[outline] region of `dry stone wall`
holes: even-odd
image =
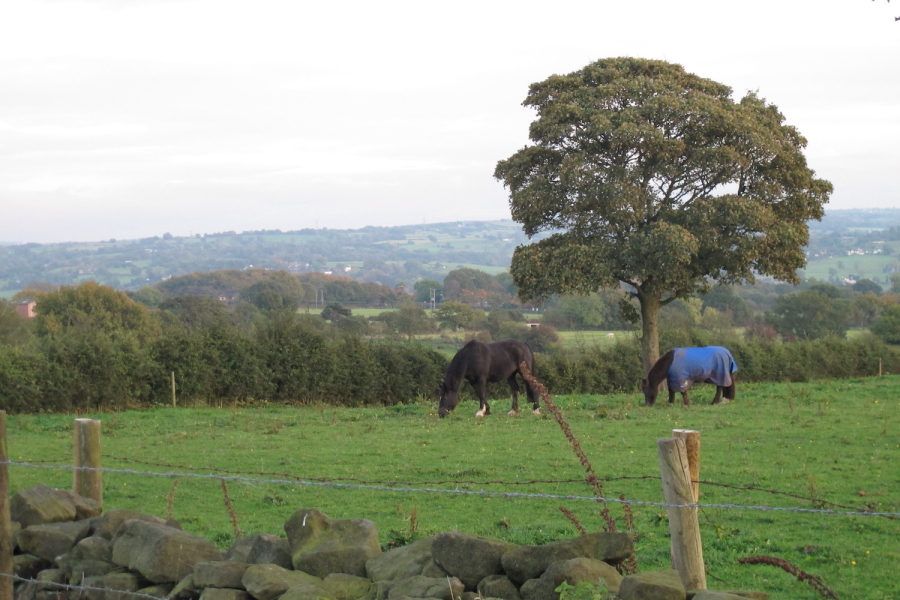
[[[424,598],[443,600],[559,600],[557,589],[562,583],[601,582],[622,600],[730,600],[742,598],[764,600],[769,596],[758,592],[697,592],[685,590],[676,571],[659,571],[624,577],[614,568],[633,553],[632,539],[625,533],[593,533],[538,546],[520,546],[502,540],[459,532],[448,532],[383,552],[375,524],[367,519],[336,520],[315,509],[299,509],[284,524],[286,539],[266,532],[239,539],[224,553],[201,537],[182,531],[178,523],[131,511],[111,510],[101,513],[99,504],[69,492],[38,486],[11,497],[12,520],[22,526],[14,530],[15,574],[30,581],[16,583],[15,600],[130,600],[129,593],[171,600],[398,600]],[[81,586],[77,591],[60,586]]]

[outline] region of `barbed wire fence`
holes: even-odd
[[[670,511],[716,509],[810,514],[843,517],[871,517],[900,521],[900,512],[875,511],[840,504],[820,498],[754,486],[744,486],[705,480],[687,481],[691,483],[749,492],[756,492],[808,502],[814,507],[772,506],[755,504],[689,502],[682,503],[609,496],[602,492],[602,482],[625,480],[662,480],[661,475],[628,475],[600,478],[593,471],[586,456],[578,455],[588,474],[583,478],[555,479],[537,479],[526,481],[455,479],[445,479],[426,481],[382,481],[350,477],[335,478],[313,477],[284,472],[260,471],[246,471],[150,461],[113,455],[102,455],[105,459],[149,467],[157,467],[163,470],[100,467],[99,449],[93,458],[90,450],[76,450],[74,464],[65,464],[58,461],[11,461],[6,453],[5,418],[4,414],[0,460],[0,468],[4,473],[8,467],[41,470],[71,470],[76,482],[82,474],[86,480],[92,476],[117,475],[173,479],[173,487],[179,479],[213,480],[221,485],[225,507],[232,519],[236,537],[240,534],[234,509],[231,504],[226,483],[236,482],[257,485],[280,485],[412,494],[429,494],[571,501],[621,505],[627,509],[633,506],[664,508]],[[88,586],[51,583],[14,574],[12,566],[6,569],[0,556],[0,585],[5,581],[37,586],[44,590],[58,590],[62,593],[81,593],[105,589]],[[587,484],[593,488],[595,495],[565,494],[515,491],[523,486],[561,485],[559,484]],[[563,431],[577,449],[578,441],[567,427],[560,412],[556,417]],[[124,596],[139,598],[156,597],[136,592],[118,591]],[[545,405],[553,407],[552,400],[540,386]],[[458,486],[474,486],[482,489],[462,489]],[[499,485],[504,489],[483,489]],[[8,484],[2,495],[8,496]],[[568,516],[578,528],[574,516]],[[5,597],[1,586],[0,597]],[[435,486],[453,486],[448,489]],[[80,461],[78,456],[89,457]],[[760,564],[775,564],[770,561]]]

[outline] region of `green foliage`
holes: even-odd
[[[39,336],[51,336],[63,333],[70,328],[93,329],[115,336],[125,333],[137,335],[142,340],[155,333],[155,325],[147,308],[133,301],[125,294],[110,287],[100,285],[94,282],[87,282],[78,286],[64,286],[57,291],[44,294],[40,296],[37,303],[36,330]]]
[[[284,271],[273,271],[265,279],[249,286],[241,291],[241,299],[254,305],[263,310],[295,310],[301,306],[307,305],[315,300],[316,289],[310,284],[305,284],[300,282],[297,277]]]
[[[459,301],[448,300],[441,303],[434,313],[434,315],[442,329],[449,329],[455,331],[459,329],[473,329],[485,318],[482,310],[473,308],[467,304]]]
[[[4,299],[0,299],[0,345],[13,345],[20,346],[25,344],[32,338],[31,328],[27,320],[18,314],[14,305]]]
[[[849,301],[838,297],[831,291],[832,286],[819,286],[807,290],[788,294],[778,298],[772,311],[765,316],[779,334],[789,339],[810,340],[828,336],[836,336],[843,337],[846,331],[849,315]]]
[[[135,291],[127,292],[127,295],[133,300],[150,308],[154,308],[158,307],[164,298],[163,294],[158,288],[149,286],[144,286]]]
[[[421,279],[415,283],[413,287],[416,294],[415,299],[420,302],[430,302],[432,299],[432,290],[434,293],[434,298],[441,299],[443,287],[439,281],[431,279]]]
[[[332,302],[323,309],[321,313],[321,318],[334,322],[338,321],[343,318],[352,316],[352,310],[344,307],[340,303]]]
[[[160,312],[159,316],[166,325],[178,325],[186,328],[198,330],[218,329],[230,326],[235,322],[233,316],[221,301],[207,296],[193,296],[181,296],[164,300],[159,305]]]
[[[894,305],[887,308],[871,329],[871,333],[878,337],[881,340],[889,344],[896,345],[900,345],[900,305]]]
[[[803,249],[808,240],[807,220],[821,218],[832,187],[807,167],[802,151],[807,141],[792,127],[786,125],[779,110],[751,93],[735,104],[729,87],[685,72],[681,66],[654,60],[619,58],[596,61],[579,71],[532,84],[524,104],[537,110],[537,118],[530,126],[532,144],[497,164],[495,175],[509,190],[512,215],[528,235],[553,232],[533,244],[516,248],[510,270],[523,298],[544,298],[552,294],[586,293],[625,282],[640,302],[643,320],[643,354],[645,363],[658,355],[657,311],[668,301],[707,292],[712,281],[731,283],[754,281],[757,273],[797,282],[796,270],[805,264]]]

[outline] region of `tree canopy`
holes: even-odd
[[[624,282],[641,307],[643,359],[647,366],[659,357],[659,308],[668,302],[708,291],[712,282],[729,283],[754,282],[757,273],[797,283],[797,269],[805,264],[803,249],[808,240],[807,219],[820,219],[833,186],[810,170],[802,152],[807,142],[794,127],[785,124],[779,109],[751,92],[735,103],[727,86],[686,72],[682,66],[655,60],[616,58],[597,61],[572,74],[552,76],[531,86],[523,105],[536,109],[538,118],[530,126],[531,143],[497,165],[495,175],[509,190],[512,217],[529,237],[546,230],[551,235],[533,244],[516,247],[510,269],[522,299],[539,299],[554,294],[587,293]]]

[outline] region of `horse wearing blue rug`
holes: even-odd
[[[695,382],[703,382],[717,385],[713,404],[726,402],[735,398],[736,386],[734,373],[738,370],[736,363],[728,348],[717,346],[708,347],[676,348],[664,354],[651,368],[646,378],[641,380],[641,388],[645,396],[645,406],[652,406],[655,402],[661,382],[667,378],[670,404],[674,402],[675,392],[681,392],[684,405],[690,405],[688,391]]]

